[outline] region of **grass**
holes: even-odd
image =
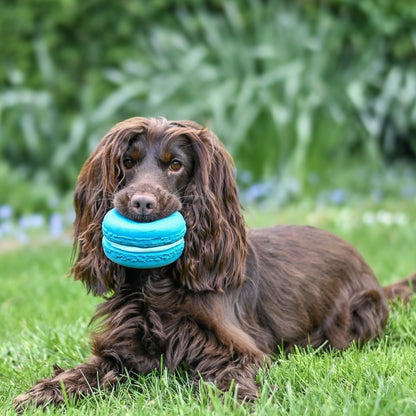
[[[258,402],[253,406],[236,404],[231,394],[220,395],[210,385],[203,385],[200,393],[192,386],[184,371],[174,375],[164,370],[128,380],[112,392],[100,392],[76,404],[69,401],[65,415],[230,415],[304,415],[405,415],[416,414],[416,356],[414,352],[416,341],[416,299],[407,308],[400,304],[393,306],[386,330],[379,340],[373,341],[360,348],[354,345],[346,351],[325,353],[311,350],[296,350],[287,357],[278,357],[270,369],[260,371],[258,375],[261,392]],[[39,378],[49,376],[54,363],[64,367],[72,366],[83,360],[89,353],[87,332],[89,319],[100,300],[87,295],[81,284],[64,277],[68,270],[71,249],[69,245],[40,243],[20,248],[3,249],[0,257],[2,291],[0,295],[0,415],[13,415],[12,401],[15,396],[26,390]],[[248,210],[246,214],[248,223],[253,226],[263,226],[275,223],[307,223],[332,231],[354,244],[369,262],[383,284],[416,270],[414,251],[416,244],[416,222],[410,202],[385,202],[382,207],[371,203],[348,207],[331,207],[321,208],[306,204],[289,207],[278,213],[264,213]],[[44,412],[31,409],[26,414],[49,415],[62,414],[62,410],[48,409]]]

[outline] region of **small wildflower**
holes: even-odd
[[[51,215],[49,223],[50,229],[50,234],[53,238],[57,238],[61,236],[63,232],[63,220],[61,215],[57,213],[55,213]]]
[[[38,228],[42,227],[45,223],[45,219],[44,219],[43,215],[39,214],[34,214],[30,216],[30,222],[31,228]]]
[[[43,226],[45,221],[44,222],[44,217],[40,214],[34,214],[30,215],[25,215],[20,218],[18,223],[20,229],[25,230],[32,228],[39,228]]]
[[[336,204],[341,204],[345,202],[346,198],[346,192],[342,189],[336,189],[331,192],[330,197],[331,202],[335,203]]]
[[[7,205],[4,205],[0,206],[0,218],[1,220],[5,220],[11,218],[13,214],[13,210],[11,206]]]
[[[21,230],[24,230],[29,228],[30,226],[30,221],[29,216],[23,215],[25,216],[20,217],[18,221],[18,225]]]
[[[409,221],[408,217],[403,212],[399,212],[393,213],[386,211],[382,210],[377,212],[366,212],[363,214],[362,221],[364,225],[370,226],[374,226],[379,224],[390,227],[391,226],[404,226],[408,225]]]
[[[247,202],[252,203],[256,201],[269,195],[270,193],[270,187],[268,184],[264,183],[256,183],[249,187],[245,193],[245,198]]]

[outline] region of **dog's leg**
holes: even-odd
[[[398,281],[388,286],[383,288],[384,293],[389,300],[396,301],[400,299],[406,304],[410,299],[416,292],[416,272],[407,278]]]
[[[203,381],[215,384],[218,389],[225,392],[231,389],[236,393],[236,396],[239,401],[247,400],[252,401],[258,397],[258,387],[255,381],[256,373],[258,369],[269,363],[269,357],[263,352],[256,347],[254,341],[247,334],[235,327],[223,325],[220,331],[217,328],[216,335],[204,333],[200,338],[197,333],[193,336],[193,340],[204,339],[207,341],[203,348],[199,348],[199,354],[185,359],[188,363],[193,371],[195,384],[199,384],[201,377]],[[228,336],[226,338],[219,336],[220,332]],[[195,351],[197,348],[191,348],[190,351]]]
[[[215,384],[218,389],[225,392],[232,390],[236,393],[236,397],[240,402],[244,400],[252,401],[258,398],[258,386],[255,381],[256,372],[264,363],[253,357],[247,356],[239,356],[229,357],[231,356],[217,356],[204,359],[195,367],[194,374],[194,381],[197,385],[202,377],[203,381]]]
[[[107,389],[113,387],[118,381],[122,381],[124,375],[130,370],[140,373],[146,373],[160,367],[160,351],[147,350],[139,344],[138,340],[142,339],[146,325],[142,312],[142,302],[132,294],[129,298],[123,294],[112,298],[108,300],[98,308],[97,319],[103,318],[96,333],[92,337],[93,355],[83,363],[71,369],[63,370],[57,368],[53,377],[41,380],[34,385],[28,392],[17,397],[14,402],[16,409],[19,413],[32,404],[37,407],[44,407],[48,405],[57,405],[65,403],[66,399],[75,400],[81,396],[87,395],[101,389]]]
[[[383,293],[377,290],[365,290],[355,294],[341,305],[326,322],[323,332],[330,345],[335,348],[343,350],[349,346],[351,342],[355,341],[361,344],[371,339],[375,338],[381,333],[385,326],[388,315],[388,307],[386,299]]]
[[[28,392],[21,395],[15,399],[14,404],[17,412],[23,412],[28,406],[33,405],[37,407],[43,407],[50,404],[57,405],[64,403],[67,398],[75,399],[80,396],[89,394],[97,389],[104,388],[114,385],[120,376],[121,368],[108,360],[98,357],[92,357],[91,359],[71,369],[66,370],[56,369],[53,377],[38,381]]]

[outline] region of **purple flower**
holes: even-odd
[[[12,222],[8,221],[7,221],[0,224],[0,238],[4,236],[10,235],[13,234],[13,227],[14,229]]]
[[[51,215],[49,223],[50,229],[50,234],[53,238],[57,238],[61,236],[63,232],[63,220],[61,214],[55,213]]]
[[[336,189],[332,191],[330,195],[330,199],[333,203],[337,204],[341,204],[345,202],[346,198],[346,193],[344,190],[340,189]]]
[[[45,221],[43,216],[40,214],[31,214],[33,215],[28,215],[22,216],[19,220],[19,227],[24,230],[26,229],[35,228],[39,228],[43,226]]]
[[[20,229],[24,230],[30,227],[30,220],[29,216],[25,215],[25,216],[20,217],[18,222],[19,226]]]
[[[245,193],[245,198],[247,202],[252,203],[256,201],[261,198],[267,197],[270,193],[270,185],[266,183],[255,183],[257,184],[253,184],[250,188],[249,187]]]
[[[13,214],[13,210],[11,206],[7,205],[3,205],[1,206],[0,207],[0,219],[3,220],[9,219]]]

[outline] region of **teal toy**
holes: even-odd
[[[177,211],[167,217],[151,222],[136,222],[121,215],[116,209],[112,209],[105,216],[102,225],[103,237],[102,242],[105,255],[112,261],[123,266],[131,268],[148,269],[162,267],[174,262],[181,256],[184,248],[184,236],[186,232],[186,224],[182,215]]]

